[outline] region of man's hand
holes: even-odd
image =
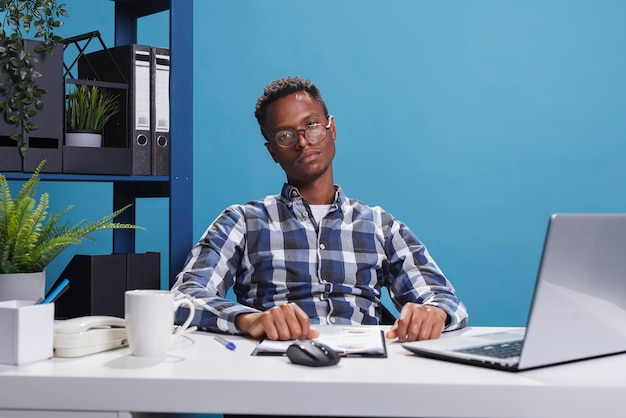
[[[300,307],[294,303],[288,303],[275,306],[264,312],[256,313],[250,313],[238,315],[235,320],[235,324],[242,332],[246,333],[255,338],[260,338],[264,337],[271,340],[287,340],[316,338],[320,335],[317,330],[310,328],[310,319]]]
[[[445,327],[447,317],[447,313],[440,308],[432,306],[413,303],[406,303],[403,307],[396,322],[386,334],[386,338],[397,338],[401,342],[407,342],[419,340],[435,339],[439,338]]]

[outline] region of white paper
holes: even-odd
[[[386,356],[385,342],[380,326],[338,326],[324,325],[320,326],[313,325],[312,327],[320,332],[320,336],[314,340],[327,345],[337,351],[342,355],[365,355]],[[294,341],[277,341],[265,339],[258,344],[254,354],[283,354]]]

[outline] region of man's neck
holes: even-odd
[[[293,182],[288,180],[289,184],[296,186],[304,199],[311,205],[319,205],[332,204],[335,200],[336,191],[332,177],[322,177],[311,182],[303,183]]]

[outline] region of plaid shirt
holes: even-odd
[[[234,324],[235,317],[241,313],[264,311],[276,305],[291,302],[298,304],[315,324],[378,324],[381,318],[380,299],[382,286],[386,286],[397,309],[408,302],[437,306],[447,312],[449,319],[446,330],[461,328],[467,324],[467,310],[456,296],[453,288],[417,237],[403,224],[379,207],[370,207],[359,201],[347,198],[339,187],[329,213],[318,224],[313,217],[311,209],[295,187],[285,184],[280,195],[269,196],[262,200],[229,207],[212,223],[192,250],[173,288],[178,297],[192,298],[197,311],[192,324],[206,330],[240,333]],[[233,286],[238,303],[226,298],[227,290]],[[185,318],[184,312],[179,312],[178,319]]]

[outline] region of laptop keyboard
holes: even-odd
[[[499,358],[520,357],[523,340],[519,340],[517,341],[513,341],[494,344],[490,344],[482,346],[456,350],[458,352],[467,353]]]

